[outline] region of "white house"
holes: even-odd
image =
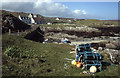
[[[55,20],[60,20],[60,18],[56,18]]]
[[[53,24],[48,22],[48,23],[46,24],[51,25]]]
[[[34,15],[33,14],[29,14],[28,17],[30,18],[31,22],[31,24],[36,24],[35,20],[34,19]]]
[[[28,24],[31,24],[31,19],[27,17],[23,17],[19,15],[19,17],[18,18],[22,21]]]
[[[19,19],[28,24],[41,24],[45,23],[44,18],[40,18],[36,15],[34,15],[31,13],[27,16],[29,17],[23,17],[19,15]]]

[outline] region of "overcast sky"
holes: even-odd
[[[73,17],[71,18],[87,19],[110,19],[108,20],[113,19],[118,19],[118,4],[117,0],[116,1],[114,0],[109,0],[112,2],[109,2],[106,0],[108,2],[87,2],[77,1],[75,2],[71,1],[73,2],[66,1],[68,2],[60,1],[62,2],[58,1],[54,2],[51,0],[31,0],[31,2],[27,0],[18,0],[17,2],[13,0],[12,1],[8,0],[2,0],[5,2],[2,2],[2,9],[8,10],[11,11],[25,12],[30,13],[35,13],[40,14],[44,16],[51,17],[66,17],[70,18]]]

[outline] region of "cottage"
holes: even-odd
[[[60,20],[60,18],[56,18],[55,20]]]
[[[19,15],[19,19],[24,22],[28,24],[31,24],[31,19],[28,17],[23,17]]]
[[[51,25],[53,24],[49,22],[46,24]]]
[[[34,18],[36,24],[45,24],[44,18],[40,18],[36,17],[37,18]]]
[[[19,15],[19,19],[24,22],[28,24],[44,24],[45,23],[44,18],[41,18],[34,14],[31,13],[27,16],[29,17],[23,17]]]

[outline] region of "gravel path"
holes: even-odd
[[[94,40],[90,41],[75,41],[71,42],[71,44],[76,45],[77,44],[81,44],[92,43],[96,43],[103,42],[107,42],[107,40]]]

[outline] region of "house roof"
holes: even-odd
[[[23,19],[29,19],[31,18],[25,17],[20,16],[22,20]]]
[[[45,19],[43,18],[32,18],[36,21],[43,21]]]

